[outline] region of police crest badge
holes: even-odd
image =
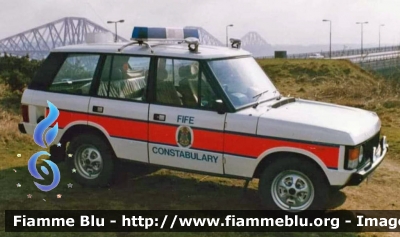
[[[181,147],[189,148],[192,144],[193,140],[193,132],[190,127],[184,126],[180,126],[179,128],[178,126],[176,137],[178,145]]]

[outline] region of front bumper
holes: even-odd
[[[386,136],[383,136],[380,141],[378,147],[374,147],[372,159],[368,162],[356,172],[352,174],[349,180],[345,186],[357,186],[372,173],[381,163],[384,159],[388,150],[389,145],[388,144],[386,138]]]
[[[27,133],[25,129],[25,127],[23,123],[19,123],[18,126],[19,131],[24,134],[26,134]]]

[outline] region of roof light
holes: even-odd
[[[160,28],[152,27],[154,28],[148,27],[134,27],[132,34],[132,40],[140,41],[161,40],[183,40],[190,37],[199,38],[199,33],[197,29],[179,28]]]

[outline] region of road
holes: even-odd
[[[347,59],[355,63],[362,61],[371,61],[383,59],[390,59],[400,57],[400,51],[390,51],[386,52],[382,52],[376,53],[366,54],[361,57],[361,55],[354,55],[348,56],[334,57],[331,59]]]

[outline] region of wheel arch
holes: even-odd
[[[330,183],[327,174],[327,168],[325,164],[314,154],[308,151],[302,149],[287,147],[279,147],[281,148],[276,148],[268,150],[261,155],[260,161],[257,165],[255,170],[253,174],[253,178],[259,178],[263,170],[270,164],[278,160],[288,156],[295,156],[296,158],[315,166],[320,170],[328,184]]]
[[[60,143],[65,144],[68,142],[70,142],[73,138],[74,137],[80,134],[92,134],[96,135],[100,137],[109,145],[111,149],[114,153],[115,155],[115,152],[110,142],[108,134],[104,128],[96,126],[82,124],[78,124],[70,127],[65,131],[60,140]]]

